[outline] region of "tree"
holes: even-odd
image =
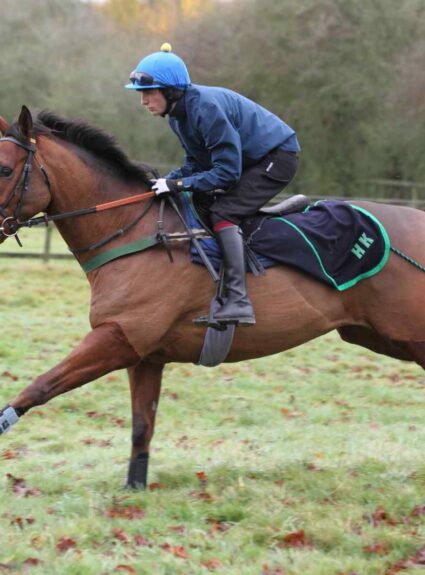
[[[208,13],[211,9],[214,0],[109,0],[99,8],[106,13],[111,15],[119,24],[128,29],[133,30],[143,30],[155,34],[165,34],[173,31],[176,26],[180,26],[188,19],[195,19]]]

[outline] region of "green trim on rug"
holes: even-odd
[[[352,208],[364,214],[365,216],[370,218],[378,227],[382,235],[384,242],[384,253],[379,263],[372,269],[357,276],[351,280],[340,285],[327,272],[320,257],[320,256],[315,247],[303,231],[294,224],[283,217],[278,217],[277,219],[282,221],[289,225],[301,235],[314,254],[321,268],[323,273],[330,281],[338,291],[343,291],[352,287],[362,280],[372,276],[381,271],[387,262],[389,257],[391,244],[387,231],[379,220],[372,214],[363,208],[350,204]],[[308,211],[308,206],[304,212]]]

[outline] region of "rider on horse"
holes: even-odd
[[[300,147],[294,130],[272,113],[245,97],[225,88],[201,86],[192,83],[184,61],[172,52],[169,44],[164,44],[160,51],[143,58],[132,73],[127,88],[142,92],[141,102],[153,115],[168,116],[170,127],[179,139],[186,153],[186,159],[183,166],[154,181],[152,189],[158,194],[187,190],[193,192],[209,192],[220,189],[226,193],[217,194],[210,208],[210,216],[215,236],[222,251],[224,266],[224,282],[227,292],[227,298],[213,318],[220,323],[234,323],[238,325],[255,325],[254,309],[247,293],[244,246],[239,224],[243,218],[254,215],[259,209],[291,182],[297,170]]]

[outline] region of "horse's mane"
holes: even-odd
[[[150,186],[150,179],[155,171],[147,165],[131,161],[116,141],[114,137],[101,129],[95,127],[80,119],[67,119],[49,111],[44,110],[35,115],[33,129],[35,135],[41,134],[54,136],[87,151],[110,167],[114,173],[126,180],[135,181]],[[19,124],[14,124],[9,132],[18,131],[14,136],[19,138]]]

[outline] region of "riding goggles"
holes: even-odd
[[[144,72],[138,72],[135,70],[131,73],[130,78],[130,80],[132,84],[137,86],[144,87],[152,86],[159,83],[151,75]]]

